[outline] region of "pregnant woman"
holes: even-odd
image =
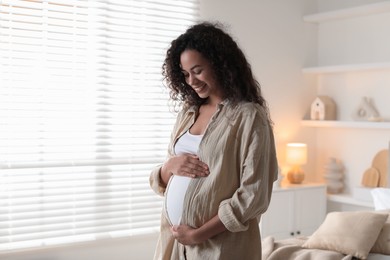
[[[165,81],[170,90],[170,98],[182,107],[172,133],[167,160],[152,171],[150,178],[150,185],[155,192],[166,198],[161,220],[161,230],[155,254],[155,259],[172,260],[187,259],[191,260],[208,259],[234,260],[239,259],[261,259],[261,241],[258,223],[262,214],[267,210],[271,196],[273,183],[277,177],[277,162],[272,125],[267,104],[261,94],[259,83],[253,77],[250,65],[235,41],[218,24],[202,23],[191,27],[170,44],[163,67]]]

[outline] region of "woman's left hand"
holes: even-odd
[[[176,226],[172,226],[171,229],[172,234],[176,240],[180,243],[184,245],[195,245],[201,243],[200,239],[197,238],[197,234],[196,229],[186,225],[180,225]]]
[[[198,228],[193,228],[187,225],[179,225],[171,227],[171,231],[174,238],[180,243],[184,245],[194,245],[199,244],[227,230],[223,223],[222,223],[217,214],[214,217]]]

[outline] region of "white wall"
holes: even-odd
[[[308,113],[310,105],[316,95],[329,95],[338,103],[338,120],[352,120],[351,115],[365,95],[373,99],[384,120],[390,120],[390,106],[388,101],[390,97],[390,74],[382,71],[358,72],[322,76],[302,75],[301,68],[308,66],[374,62],[385,62],[390,60],[390,35],[387,31],[390,23],[390,16],[389,12],[373,16],[366,16],[317,24],[303,23],[302,15],[379,2],[383,0],[330,0],[304,1],[266,0],[241,2],[232,0],[203,0],[201,7],[203,18],[207,20],[218,20],[230,25],[231,31],[249,58],[255,74],[262,85],[263,92],[270,105],[271,114],[275,124],[275,130],[279,161],[284,170],[288,169],[284,159],[285,144],[292,141],[307,142],[309,149],[309,162],[304,168],[307,180],[322,181],[323,168],[329,157],[336,157],[344,163],[346,177],[345,181],[346,187],[345,192],[349,194],[354,187],[360,185],[362,174],[369,167],[374,156],[379,150],[387,148],[390,137],[389,130],[337,129],[318,129],[302,127],[299,121]]]
[[[279,161],[284,171],[286,165],[284,161],[286,142],[303,142],[308,143],[309,153],[309,163],[304,168],[307,174],[306,180],[316,180],[317,177],[314,172],[314,154],[315,130],[301,127],[300,122],[316,94],[316,90],[309,83],[315,79],[304,78],[300,69],[308,64],[317,63],[317,27],[303,22],[302,15],[316,12],[316,1],[304,0],[287,1],[283,0],[248,0],[244,1],[226,0],[202,0],[201,5],[202,18],[211,21],[218,20],[230,26],[230,31],[235,37],[250,61],[255,75],[261,84],[264,95],[270,106],[271,115],[274,122]]]
[[[390,12],[326,22],[318,25],[318,65],[330,65],[364,63],[390,62],[390,35],[387,28],[390,23]],[[316,172],[322,173],[324,164],[329,157],[337,157],[345,166],[346,186],[345,193],[353,193],[354,187],[360,186],[363,173],[370,167],[372,160],[376,153],[383,149],[387,149],[390,138],[390,130],[346,129],[317,129],[316,151],[317,157]],[[346,73],[339,73],[319,76],[317,88],[318,94],[331,96],[335,101],[338,108],[338,120],[353,121],[352,115],[359,105],[364,96],[371,97],[384,120],[390,121],[390,74],[388,70],[376,70],[374,71],[358,71]],[[328,0],[319,0],[319,11],[327,11],[335,9],[379,2],[371,0],[350,0],[346,1]]]

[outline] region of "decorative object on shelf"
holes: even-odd
[[[359,105],[355,110],[352,115],[352,118],[356,121],[371,121],[376,122],[383,121],[377,109],[376,108],[372,99],[367,97],[363,97],[360,104]]]
[[[373,199],[375,210],[385,210],[390,209],[390,189],[386,188],[376,188],[371,190],[371,194]]]
[[[365,187],[375,188],[376,187],[389,187],[389,180],[390,176],[389,169],[389,151],[388,149],[384,149],[380,151],[374,156],[371,166],[363,173],[362,182],[362,186]]]
[[[344,182],[343,184],[344,176],[344,166],[336,158],[330,157],[324,167],[324,178],[326,179],[327,187],[327,192],[331,194],[337,194],[342,192],[344,188]]]
[[[388,163],[389,149],[385,149],[380,151],[374,156],[372,163],[372,167],[376,168],[378,170],[379,174],[379,180],[378,187],[387,187],[389,186],[388,173],[389,161]]]
[[[292,165],[292,167],[289,172],[288,170],[287,177],[288,181],[293,184],[301,184],[304,179],[304,173],[300,166],[306,164],[307,162],[307,145],[303,143],[288,143],[286,149],[286,162],[291,165]]]
[[[311,105],[311,109],[310,116],[311,120],[336,120],[336,105],[332,98],[328,96],[317,96],[317,98],[315,99]]]
[[[363,173],[362,182],[362,186],[371,188],[378,187],[379,185],[379,181],[380,175],[379,171],[375,168],[374,167],[370,167]]]

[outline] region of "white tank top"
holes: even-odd
[[[167,187],[165,201],[165,206],[169,220],[172,225],[179,225],[181,220],[181,216],[183,211],[184,198],[189,185],[192,178],[184,176],[173,175],[170,179]],[[192,135],[188,130],[184,135],[180,137],[175,145],[174,149],[176,155],[187,153],[196,155],[203,135]]]

